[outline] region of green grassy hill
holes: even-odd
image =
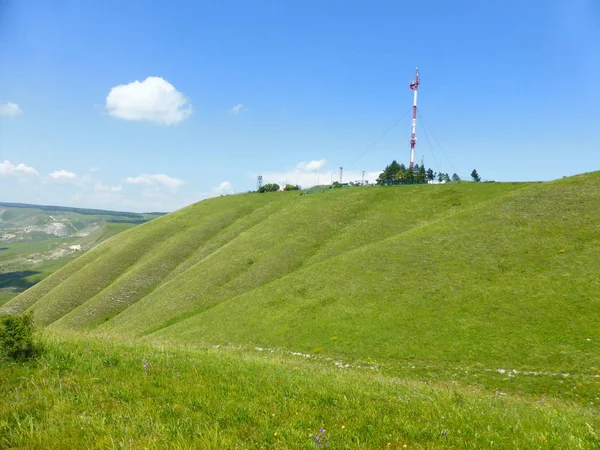
[[[333,448],[598,448],[600,441],[600,275],[597,256],[600,249],[600,171],[546,183],[474,183],[334,189],[301,195],[297,192],[236,195],[207,200],[118,234],[93,248],[0,308],[0,313],[32,310],[38,323],[45,326],[46,351],[33,365],[0,361],[3,380],[0,391],[8,400],[0,410],[0,446],[14,447],[149,448],[316,448],[328,440]]]
[[[381,362],[391,368],[403,361],[424,361],[432,364],[455,361],[466,366],[587,374],[596,374],[600,367],[600,307],[597,255],[600,244],[600,173],[592,173],[547,183],[528,184],[480,183],[339,189],[301,196],[296,192],[230,196],[204,201],[127,231],[102,244],[5,305],[4,311],[33,310],[39,322],[54,329],[80,330],[171,342],[253,345]]]

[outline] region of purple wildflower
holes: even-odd
[[[323,429],[322,427],[316,435],[315,433],[314,439],[316,444],[318,448],[328,447],[329,445],[329,441],[326,435],[324,427]]]

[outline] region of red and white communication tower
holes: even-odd
[[[410,168],[413,169],[414,167],[415,144],[416,142],[416,129],[417,107],[417,98],[419,83],[419,73],[417,67],[415,78],[409,85],[409,89],[414,92],[413,111],[413,115],[411,125],[411,139],[410,144],[411,148],[410,153]]]

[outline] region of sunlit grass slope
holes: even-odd
[[[327,354],[394,365],[401,361],[454,362],[458,365],[495,369],[501,367],[558,372],[567,371],[590,377],[600,371],[600,284],[598,259],[600,238],[600,173],[592,173],[548,183],[528,184],[480,183],[340,189],[300,196],[297,192],[231,196],[204,201],[123,233],[102,244],[4,306],[7,311],[33,310],[39,322],[55,329],[77,329],[163,341],[195,343],[237,343]]]
[[[86,328],[98,326],[136,334],[144,334],[249,291],[303,268],[440,219],[524,186],[513,184],[487,185],[483,190],[474,185],[465,184],[450,186],[426,186],[337,190],[302,196],[295,192],[231,196],[205,201],[123,233],[79,258],[41,284],[29,290],[7,306],[12,310],[34,309],[39,322],[46,325]]]
[[[385,361],[403,358],[476,362],[492,367],[518,367],[599,373],[600,363],[600,173],[595,173],[522,189],[493,200],[476,204],[453,215],[379,239],[312,265],[306,265],[270,283],[232,298],[158,332],[155,336],[188,341],[235,342],[249,341],[271,346],[293,346],[300,351],[311,351],[316,348],[348,357],[372,358]],[[471,186],[484,190],[488,186]]]

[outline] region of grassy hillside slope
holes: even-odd
[[[460,379],[467,372],[480,376],[490,370],[518,369],[520,373],[544,373],[551,377],[567,372],[589,387],[600,370],[600,279],[596,261],[600,243],[600,173],[592,173],[548,183],[530,184],[473,183],[343,189],[299,196],[297,192],[232,196],[204,201],[116,236],[71,263],[4,306],[3,311],[33,310],[39,322],[57,330],[78,330],[170,342],[254,345],[374,361],[391,370],[403,365],[417,370],[451,364],[450,372]],[[577,382],[563,395],[579,397]],[[526,381],[514,388],[529,389]]]
[[[305,266],[273,282],[229,299],[210,309],[159,331],[155,336],[188,341],[233,342],[251,341],[270,346],[288,346],[291,341],[298,351],[311,351],[316,348],[347,357],[359,357],[386,361],[399,358],[480,362],[490,367],[542,368],[597,373],[600,369],[600,273],[598,269],[598,253],[600,249],[600,173],[525,188],[452,215],[362,246],[313,265]]]
[[[368,188],[348,190],[333,190],[317,194],[299,196],[297,192],[233,196],[204,201],[163,218],[140,226],[135,232],[126,232],[88,253],[6,306],[10,310],[21,310],[33,306],[39,321],[46,325],[86,328],[98,326],[130,333],[143,334],[245,292],[287,275],[294,271],[437,220],[524,186],[513,184],[487,185],[484,190],[469,184],[451,186],[422,186],[394,188]]]

